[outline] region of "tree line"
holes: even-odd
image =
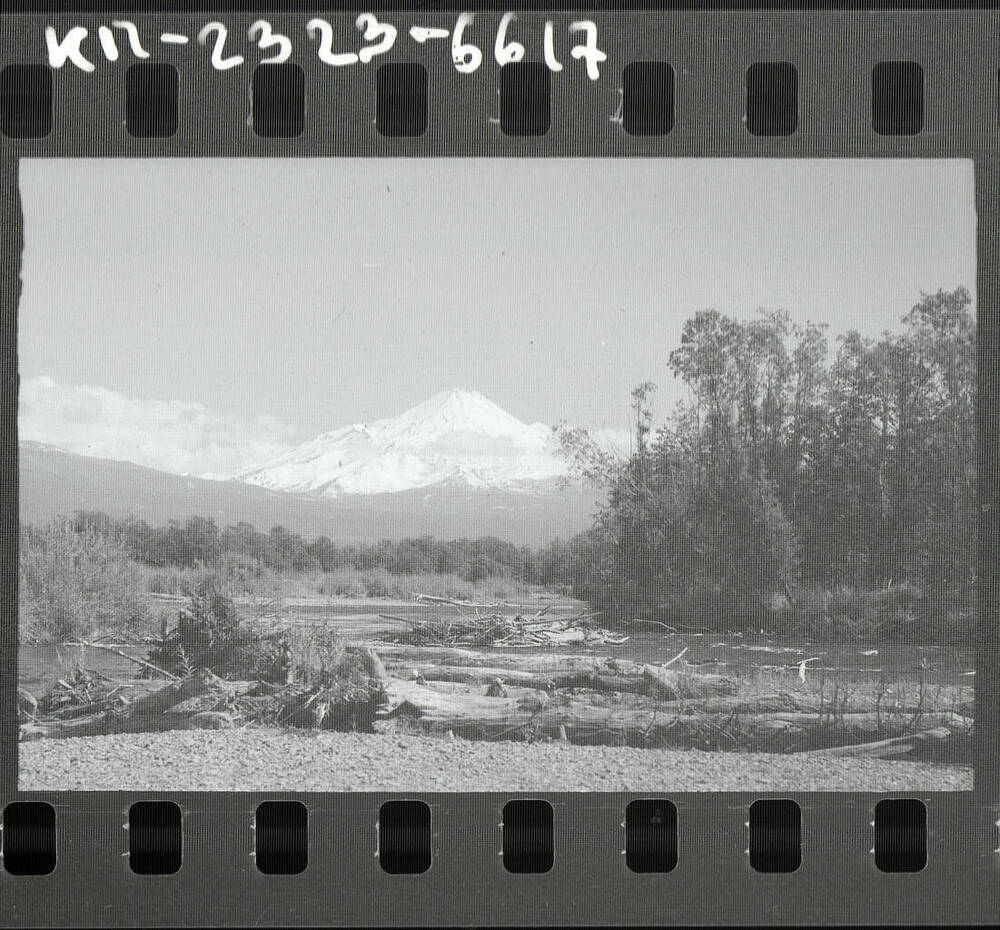
[[[372,544],[337,544],[325,534],[311,540],[278,525],[265,532],[245,522],[220,528],[211,517],[197,516],[156,526],[135,517],[115,518],[96,511],[77,511],[67,523],[73,533],[94,533],[120,543],[133,560],[153,567],[214,568],[227,556],[280,573],[331,572],[346,569],[365,571],[379,570],[397,574],[451,574],[473,582],[486,578],[507,578],[532,584],[541,581],[536,551],[490,536],[445,541],[429,536],[380,541]]]
[[[562,430],[562,444],[580,471],[609,489],[593,530],[562,546],[563,571],[574,575],[580,593],[628,611],[698,595],[719,609],[754,611],[781,595],[792,603],[809,587],[891,588],[898,585],[969,591],[976,575],[976,460],[975,456],[976,328],[971,296],[963,287],[924,296],[902,319],[902,329],[871,340],[852,330],[830,341],[824,325],[793,323],[785,312],[763,312],[743,321],[706,309],[684,322],[679,346],[668,357],[669,368],[687,392],[658,429],[653,429],[653,383],[640,384],[633,392],[634,452],[623,462],[599,450],[582,430]]]

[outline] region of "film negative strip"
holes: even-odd
[[[11,925],[536,924],[992,922],[1000,911],[997,584],[1000,13],[987,11],[487,10],[55,12],[42,9],[0,18],[3,563],[0,737],[3,818],[0,914]]]

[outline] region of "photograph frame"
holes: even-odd
[[[121,122],[121,75],[57,72],[53,132],[46,140],[2,140],[2,354],[3,492],[0,528],[4,585],[0,633],[0,776],[5,800],[45,800],[58,812],[59,863],[54,874],[18,884],[4,872],[4,911],[10,923],[241,923],[559,923],[876,922],[987,920],[996,913],[996,819],[1000,815],[998,589],[998,486],[1000,308],[997,267],[1000,167],[997,156],[996,55],[991,46],[1000,18],[992,12],[834,13],[706,12],[591,14],[608,46],[607,68],[614,74],[633,56],[663,56],[687,76],[677,99],[676,125],[668,136],[626,139],[608,120],[594,86],[552,82],[552,124],[547,136],[504,138],[490,121],[496,107],[496,68],[490,62],[475,81],[459,85],[447,57],[424,50],[431,83],[445,88],[421,138],[381,139],[371,127],[371,71],[335,80],[344,107],[310,122],[298,141],[257,138],[245,122],[249,68],[214,76],[195,42],[184,53],[180,96],[182,127],[170,142],[128,139]],[[186,833],[184,866],[176,876],[144,887],[139,897],[126,861],[128,808],[135,800],[164,794],[19,792],[16,787],[16,597],[18,546],[16,319],[22,234],[16,166],[21,156],[208,154],[296,157],[490,153],[513,157],[562,155],[780,157],[965,157],[974,160],[977,216],[978,410],[980,610],[976,633],[976,779],[971,793],[920,793],[928,808],[929,864],[914,880],[878,873],[869,851],[873,806],[886,794],[791,794],[802,808],[804,861],[794,876],[759,876],[747,864],[748,805],[769,793],[669,794],[677,806],[683,856],[676,871],[658,879],[626,872],[621,856],[624,807],[636,794],[293,794],[310,809],[311,868],[296,881],[279,884],[253,870],[249,841],[257,794],[170,794],[183,811]],[[377,809],[388,798],[406,796],[431,804],[435,858],[426,876],[405,878],[407,898],[389,892],[375,860]],[[790,137],[750,137],[741,122],[739,89],[748,64],[758,60],[799,60],[802,103],[798,131]],[[865,120],[871,65],[882,60],[920,60],[926,73],[924,131],[917,136],[878,137]],[[542,875],[511,877],[500,865],[500,810],[509,797],[540,795],[556,808],[556,867]],[[1,59],[44,64],[43,29],[51,21],[62,34],[79,21],[95,32],[101,16],[5,16],[0,34]],[[204,23],[205,15],[164,13],[142,17],[156,30]],[[283,33],[302,34],[303,16],[275,13],[270,22]],[[311,54],[301,54],[308,88],[324,74]],[[217,80],[218,95],[199,108],[192,89]],[[226,14],[233,36],[248,29],[253,16]],[[420,14],[420,22],[450,24],[451,14]],[[477,891],[455,896],[454,884]],[[494,26],[501,14],[481,14]]]

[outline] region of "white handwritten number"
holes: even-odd
[[[333,48],[333,30],[330,23],[320,18],[314,18],[308,22],[306,28],[310,39],[315,39],[317,31],[320,35],[320,47],[318,51],[318,57],[324,63],[336,67],[340,67],[356,63],[358,59],[358,55],[352,52],[342,53],[334,53]]]
[[[516,14],[507,11],[503,16],[499,25],[494,48],[494,54],[497,62],[501,67],[508,63],[521,61],[525,54],[525,47],[521,43],[514,41],[506,44],[506,34],[510,23],[516,19]]]
[[[562,70],[562,64],[557,60],[555,56],[553,34],[553,22],[550,20],[545,22],[543,47],[544,49],[544,60],[549,69],[554,72],[558,72]]]
[[[464,11],[458,18],[452,38],[452,56],[456,69],[461,73],[471,73],[478,69],[482,61],[482,51],[474,45],[462,42],[462,36],[465,28],[473,23],[474,15]]]
[[[359,52],[358,57],[362,63],[369,63],[375,56],[387,53],[392,47],[397,37],[397,28],[387,23],[380,23],[372,13],[363,13],[356,19],[356,25],[359,30],[363,30],[364,41],[371,42],[378,38],[383,36],[381,43],[363,48]]]
[[[583,58],[586,62],[587,74],[590,80],[598,80],[600,76],[598,68],[598,63],[605,61],[607,57],[606,53],[597,48],[597,25],[592,21],[575,21],[569,27],[569,33],[584,32],[584,44],[575,46],[569,51],[574,60]]]
[[[249,41],[257,41],[258,47],[263,50],[278,45],[280,50],[270,57],[261,59],[261,64],[272,63],[281,63],[287,61],[292,52],[292,43],[289,37],[273,32],[270,23],[266,20],[260,19],[253,23],[248,32]],[[259,33],[260,39],[256,39]]]
[[[45,32],[47,49],[50,66],[57,69],[61,68],[68,60],[85,72],[93,72],[95,68],[94,64],[85,58],[80,49],[81,42],[88,35],[87,28],[80,26],[73,26],[60,42],[53,26],[47,26]]]
[[[235,55],[225,58],[221,57],[227,34],[227,27],[222,23],[215,20],[205,25],[198,34],[198,41],[200,45],[205,46],[209,35],[215,31],[216,37],[211,56],[211,65],[218,70],[225,70],[242,64],[244,60],[243,56]]]

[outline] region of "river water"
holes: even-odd
[[[647,632],[632,632],[624,645],[584,647],[576,643],[559,649],[544,647],[513,650],[517,652],[560,652],[611,656],[659,665],[681,655],[680,660],[706,671],[738,671],[753,668],[770,668],[798,673],[803,661],[808,678],[826,673],[854,679],[921,679],[929,683],[974,686],[975,652],[974,648],[910,644],[868,645],[773,641],[761,636]],[[446,605],[370,599],[340,599],[321,597],[285,598],[283,621],[294,624],[332,626],[349,642],[391,640],[393,632],[408,629],[408,625],[391,617],[419,619],[459,610]],[[77,664],[118,679],[141,674],[140,666],[114,653],[87,647],[45,646],[20,646],[18,683],[36,696],[48,690],[58,678],[72,675]],[[527,616],[545,607],[547,618],[573,617],[587,609],[575,600],[549,597],[526,605],[519,611]],[[149,646],[121,646],[122,652],[145,658]],[[497,652],[498,658],[512,649],[499,647],[482,650]],[[169,611],[175,598],[159,598]]]

